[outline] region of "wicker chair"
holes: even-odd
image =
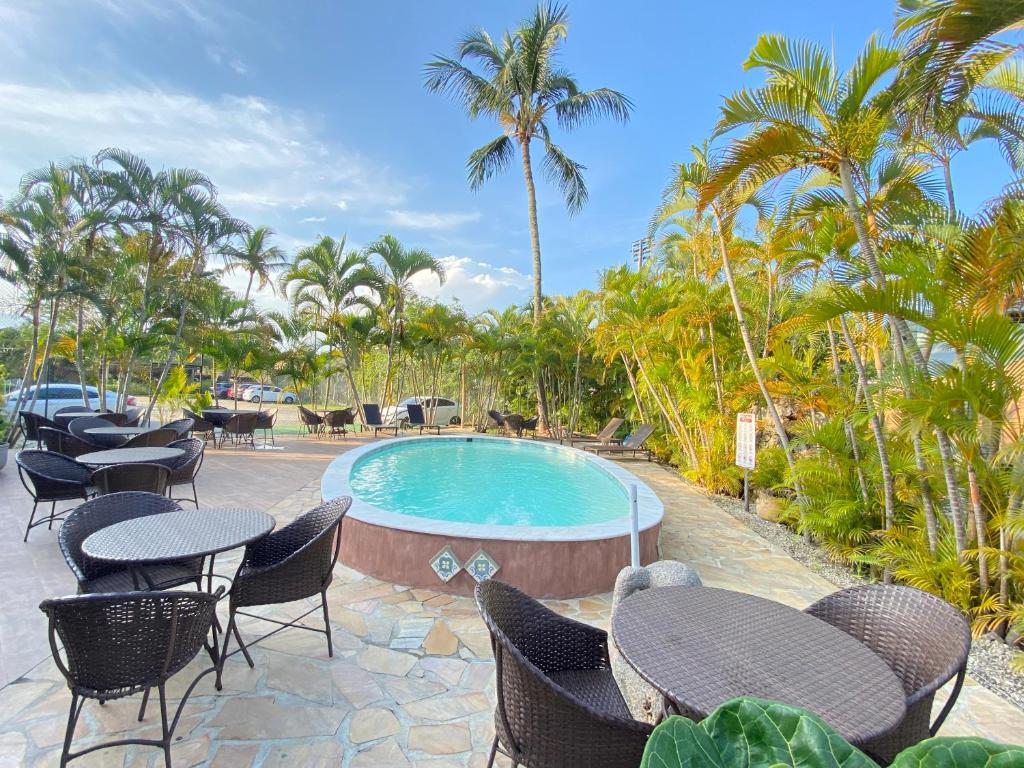
[[[298,410],[301,423],[305,426],[308,434],[318,436],[323,433],[324,425],[324,419],[320,416],[301,405],[299,405]]]
[[[521,437],[525,422],[525,418],[521,415],[517,414],[509,414],[504,417],[504,423],[505,429],[508,434],[515,434],[516,437]]]
[[[47,427],[39,427],[39,434],[47,450],[72,458],[76,458],[87,453],[104,450],[104,446],[81,438],[59,429],[55,429]]]
[[[161,429],[170,429],[175,431],[176,435],[176,439],[181,439],[190,437],[195,422],[191,418],[187,417],[181,419],[175,420],[163,425]]]
[[[178,439],[178,434],[174,429],[166,428],[161,428],[138,434],[134,436],[125,443],[123,447],[128,448],[155,447],[166,447],[172,442]]]
[[[120,427],[127,426],[128,418],[128,414],[108,411],[97,413],[97,417],[106,421],[111,425]]]
[[[278,409],[274,409],[270,411],[258,411],[255,430],[262,431],[262,445],[275,445],[274,428],[278,413]]]
[[[495,428],[502,431],[506,429],[505,416],[496,410],[487,410],[488,416],[493,423]],[[485,432],[493,427],[489,424],[484,427]]]
[[[351,409],[341,409],[328,412],[324,417],[324,423],[328,430],[329,436],[346,436],[348,432],[346,426],[355,424],[355,412]]]
[[[123,425],[133,427],[138,426],[144,413],[143,409],[135,407],[125,409],[125,421]]]
[[[220,444],[223,445],[228,438],[236,448],[240,445],[248,445],[255,450],[255,440],[254,435],[258,413],[249,411],[237,413],[230,417],[225,423],[222,429]]]
[[[885,736],[861,746],[863,750],[888,763],[902,750],[936,734],[958,698],[964,680],[971,637],[968,622],[958,609],[934,595],[906,586],[873,584],[854,587],[831,594],[808,607],[806,612],[844,631],[866,645],[888,664],[902,683],[907,696],[907,713],[900,725]],[[934,721],[930,722],[934,692],[955,676],[956,680],[947,702]]]
[[[201,587],[202,558],[151,564],[132,572],[115,564],[94,560],[82,551],[82,544],[88,536],[103,528],[128,520],[181,510],[177,503],[163,496],[139,491],[130,491],[100,496],[83,503],[69,513],[58,534],[58,543],[68,566],[77,580],[79,593],[121,592],[137,590],[151,585],[161,588],[193,583]]]
[[[53,451],[25,450],[18,453],[15,458],[21,482],[32,497],[34,502],[23,540],[27,542],[29,532],[33,527],[46,523],[51,530],[53,522],[64,519],[64,514],[56,515],[55,508],[57,501],[87,499],[92,490],[91,485],[91,473],[87,468],[70,458]],[[37,521],[35,517],[38,503],[51,502],[51,511],[48,516]]]
[[[117,447],[125,442],[125,437],[113,435],[91,435],[86,432],[88,429],[110,427],[112,423],[97,415],[77,418],[71,421],[68,426],[68,432],[86,442],[96,444],[100,449]]]
[[[204,670],[185,690],[169,723],[165,686],[167,680],[187,666],[203,649],[214,618],[219,595],[199,592],[148,592],[67,597],[42,601],[40,608],[48,617],[48,636],[53,659],[63,675],[71,692],[71,704],[60,761],[62,767],[75,758],[106,747],[131,744],[161,747],[166,767],[172,768],[171,748],[174,731],[188,699],[199,680],[214,669]],[[160,739],[121,739],[92,745],[77,752],[71,752],[73,735],[86,698],[103,702],[150,690],[158,688],[161,717]]]
[[[92,473],[92,483],[99,495],[131,491],[142,491],[163,495],[168,489],[171,471],[167,466],[151,463],[134,463],[103,466]]]
[[[172,468],[167,489],[168,496],[171,497],[175,486],[182,485],[191,485],[193,493],[192,500],[198,508],[198,501],[195,480],[204,459],[206,443],[204,439],[197,437],[191,437],[169,443],[168,447],[182,449],[186,454],[177,460]],[[185,497],[173,499],[177,501],[190,500]]]
[[[561,616],[511,586],[489,579],[476,587],[477,605],[491,635],[497,678],[496,732],[487,766],[492,766],[498,750],[511,758],[513,766],[583,768],[599,765],[603,768],[637,768],[653,726],[633,720],[610,670],[606,631]]]
[[[38,449],[42,449],[44,444],[38,430],[43,427],[62,431],[60,425],[44,416],[27,411],[20,411],[19,416],[23,433],[23,447],[30,440],[35,442]]]
[[[524,420],[521,427],[521,432],[526,432],[530,433],[531,437],[536,438],[537,430],[539,422],[539,416],[535,416]]]
[[[204,441],[212,439],[215,441],[215,425],[211,422],[203,418],[199,415],[187,409],[183,409],[183,414],[185,418],[191,419],[193,423],[192,430],[192,435],[201,435]]]
[[[91,411],[92,412],[96,412],[96,410],[84,405],[74,405],[72,406],[68,406],[61,408],[54,412],[55,417],[66,413],[83,412]]]
[[[341,522],[352,501],[350,497],[340,497],[324,503],[305,513],[286,526],[247,546],[241,563],[234,577],[229,595],[229,620],[225,633],[223,647],[218,657],[217,690],[221,689],[221,677],[230,641],[233,634],[250,668],[254,663],[240,634],[236,620],[237,615],[259,619],[280,625],[278,629],[247,644],[252,645],[288,626],[326,634],[329,657],[334,657],[326,593],[333,577],[333,569],[339,555]],[[239,609],[261,606],[283,604],[318,595],[321,603],[288,622],[248,613]],[[299,624],[300,620],[322,608],[324,629]]]

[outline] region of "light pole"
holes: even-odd
[[[637,265],[637,270],[642,269],[645,263],[650,259],[652,242],[650,238],[644,238],[633,241],[631,250],[632,252],[632,259]]]

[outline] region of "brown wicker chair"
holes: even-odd
[[[39,433],[40,427],[45,427],[63,432],[60,425],[44,416],[27,411],[20,411],[19,414],[23,435],[23,447],[30,440],[35,442],[38,449],[42,449],[44,444]]]
[[[161,588],[193,583],[201,588],[203,558],[148,564],[134,573],[117,565],[92,559],[82,551],[82,544],[88,536],[103,528],[127,520],[181,510],[180,506],[172,500],[160,495],[139,491],[129,491],[100,496],[81,504],[69,513],[58,534],[58,543],[66,562],[76,579],[79,593],[120,592],[144,589],[150,585]]]
[[[27,542],[29,532],[34,527],[45,523],[51,530],[53,522],[64,519],[65,513],[57,515],[54,509],[57,501],[87,499],[92,490],[91,485],[91,473],[88,469],[71,458],[52,451],[25,450],[18,453],[15,458],[21,482],[32,497],[34,502],[23,540]],[[48,516],[37,521],[35,517],[38,505],[50,501],[52,510]]]
[[[326,591],[331,582],[340,547],[340,526],[352,500],[348,497],[340,497],[324,503],[305,513],[286,526],[247,546],[241,563],[234,577],[229,595],[229,619],[219,660],[216,686],[220,690],[223,667],[232,634],[251,669],[255,665],[246,648],[289,626],[326,634],[329,657],[334,657]],[[322,603],[288,622],[244,612],[242,608],[282,604],[319,595]],[[247,644],[243,641],[236,622],[237,614],[281,625],[277,629]],[[317,610],[323,610],[324,629],[302,625],[299,621]]]
[[[489,418],[493,423],[493,428],[491,424],[485,425],[484,432],[494,428],[500,431],[504,431],[506,429],[505,416],[496,410],[488,410],[487,413]]]
[[[522,415],[516,414],[509,414],[504,417],[505,429],[508,434],[515,434],[516,437],[521,437],[526,419]]]
[[[100,495],[131,491],[142,491],[162,495],[167,492],[171,471],[167,466],[151,463],[132,463],[103,466],[92,473],[92,484]]]
[[[845,589],[821,599],[807,608],[806,612],[844,631],[866,645],[888,664],[902,683],[907,696],[907,713],[900,725],[885,736],[860,747],[887,764],[902,750],[936,734],[958,698],[966,672],[966,664],[971,642],[970,626],[960,611],[937,596],[907,586],[872,584]],[[934,692],[955,676],[956,681],[947,702],[934,721],[930,721]]]
[[[183,413],[184,417],[192,419],[193,423],[192,430],[192,435],[201,435],[204,441],[212,439],[215,441],[215,425],[211,422],[203,418],[199,415],[187,409],[183,409]]]
[[[97,414],[97,417],[106,421],[111,425],[120,427],[123,426],[127,426],[128,418],[128,414],[115,412],[106,411]]]
[[[255,449],[255,431],[258,414],[250,411],[236,413],[225,422],[221,432],[220,446],[223,446],[224,442],[229,439],[235,448],[243,444]]]
[[[258,411],[255,429],[263,432],[262,443],[264,446],[268,444],[275,445],[274,426],[275,426],[278,413],[278,409],[274,409],[270,411]]]
[[[511,586],[489,579],[476,587],[476,602],[490,633],[496,666],[497,684],[496,732],[487,766],[492,766],[498,750],[511,758],[513,766],[575,768],[637,768],[653,726],[633,720],[611,673],[606,632],[561,616]]]
[[[539,421],[539,416],[535,416],[524,420],[521,426],[521,432],[526,432],[530,433],[531,437],[536,438]]]
[[[207,635],[215,619],[215,609],[219,595],[199,592],[148,592],[67,597],[43,601],[39,607],[48,617],[48,634],[52,655],[71,692],[71,703],[60,761],[62,768],[72,759],[106,747],[135,744],[159,747],[163,750],[166,768],[172,768],[171,749],[174,731],[188,699],[199,680],[214,669],[203,670],[185,690],[169,723],[165,686],[168,679],[183,669],[203,650]],[[161,723],[159,739],[122,739],[91,745],[77,752],[71,752],[73,735],[86,698],[105,702],[154,688],[159,692]],[[140,719],[144,716],[145,699]]]
[[[161,429],[167,429],[174,430],[176,434],[176,439],[183,439],[190,436],[194,426],[194,421],[189,417],[176,420],[163,425]]]
[[[168,496],[172,495],[174,487],[180,485],[191,485],[193,493],[192,500],[198,508],[198,501],[195,480],[205,456],[205,440],[198,437],[191,437],[169,443],[168,447],[182,449],[186,454],[176,461],[172,467],[167,490]],[[190,499],[184,498],[175,498],[174,501],[185,501]]]
[[[305,426],[308,434],[318,436],[323,433],[324,425],[324,419],[312,411],[300,405],[298,410],[301,423]]]
[[[355,412],[351,409],[341,409],[328,412],[324,417],[324,423],[328,430],[329,436],[346,436],[348,432],[346,426],[355,424]]]

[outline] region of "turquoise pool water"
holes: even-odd
[[[606,522],[628,515],[628,498],[622,485],[585,458],[573,452],[523,441],[425,439],[402,442],[374,451],[358,459],[351,469],[350,482],[353,493],[362,500],[384,510],[425,518],[475,524],[546,527],[585,525]]]

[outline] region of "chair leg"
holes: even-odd
[[[141,722],[144,720],[145,712],[147,706],[148,700],[150,693],[151,688],[146,688],[143,696],[138,715],[138,721]]]
[[[24,537],[22,542],[27,542],[28,535],[33,525],[34,519],[37,509],[38,501],[35,501],[33,505],[32,511],[30,515],[30,519],[26,528]]]
[[[328,607],[326,596],[326,590],[321,591],[322,601],[322,606],[328,649],[328,655],[333,658],[333,649],[331,629]]]
[[[192,485],[194,502],[197,508],[199,507],[198,503],[197,492],[194,479],[193,478],[191,485]]]
[[[498,738],[495,734],[492,744],[487,764],[487,768],[493,768],[496,757],[498,746]]]
[[[55,512],[56,501],[51,502],[51,511],[48,523],[48,530],[52,530],[52,524],[54,520]]]
[[[167,709],[166,700],[165,687],[162,683],[158,688],[159,694],[161,717],[161,723],[163,738],[163,748],[165,760],[165,768],[172,768],[171,753],[170,751],[172,734],[168,727]]]
[[[61,768],[67,765],[69,759],[70,749],[76,725],[84,702],[84,698],[80,699],[77,695],[73,693],[70,707],[68,720],[64,742],[60,762]]]

